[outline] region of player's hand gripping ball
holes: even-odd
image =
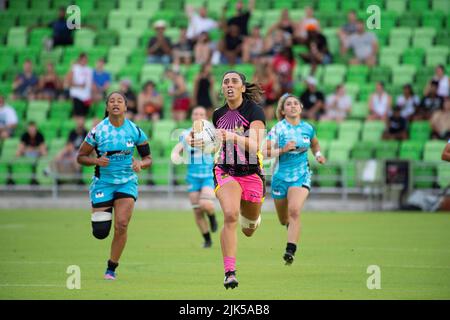
[[[194,121],[193,126],[193,146],[200,148],[206,152],[210,153],[214,152],[215,149],[219,142],[214,125],[210,122],[206,120],[203,119]]]

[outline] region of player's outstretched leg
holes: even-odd
[[[214,195],[214,191],[213,187],[203,187],[201,193],[199,202],[202,210],[207,215],[209,222],[211,232],[216,232],[218,228],[218,226],[215,214],[214,201],[213,203]]]

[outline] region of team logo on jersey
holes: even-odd
[[[100,198],[104,197],[104,193],[100,191],[98,192],[97,193],[96,191],[95,198]]]
[[[134,142],[131,140],[129,140],[126,142],[126,146],[129,147],[134,147]]]
[[[303,136],[303,142],[306,143],[310,143],[310,140],[309,136]]]

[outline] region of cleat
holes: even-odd
[[[203,245],[203,248],[210,248],[212,245],[212,241],[205,241]]]
[[[284,261],[285,261],[285,265],[291,265],[294,261],[294,253],[293,253],[290,251],[286,251],[286,252],[283,257]]]
[[[116,275],[115,272],[111,271],[112,270],[108,270],[105,272],[104,279],[107,280],[114,280],[116,279]]]
[[[214,215],[210,217],[209,217],[211,233],[212,231],[213,233],[217,231],[218,227],[218,226],[215,215]]]
[[[235,289],[233,288],[238,287],[238,282],[236,276],[235,271],[230,271],[225,273],[224,286],[228,291],[228,288]]]

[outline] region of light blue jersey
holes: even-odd
[[[310,148],[312,139],[315,137],[315,130],[310,124],[302,120],[298,125],[294,126],[284,119],[277,123],[270,131],[267,137],[267,140],[275,142],[279,148],[283,148],[289,141],[295,141],[296,143],[297,149],[283,154],[280,156],[274,169],[274,174],[272,178],[288,182],[293,182],[311,175],[307,154]]]
[[[187,177],[198,178],[212,178],[213,176],[214,159],[212,154],[206,153],[201,150],[202,149],[194,148],[187,144],[186,139],[192,129],[192,128],[184,130],[180,136],[179,140],[183,145],[184,150],[187,155]]]
[[[85,139],[85,142],[94,147],[99,156],[105,154],[110,161],[108,166],[104,167],[96,167],[95,173],[95,177],[106,183],[113,184],[124,184],[132,180],[137,181],[137,177],[132,168],[132,159],[135,146],[139,145],[146,141],[147,137],[144,132],[131,121],[126,118],[122,127],[114,127],[110,122],[108,118],[106,118],[91,130]]]

